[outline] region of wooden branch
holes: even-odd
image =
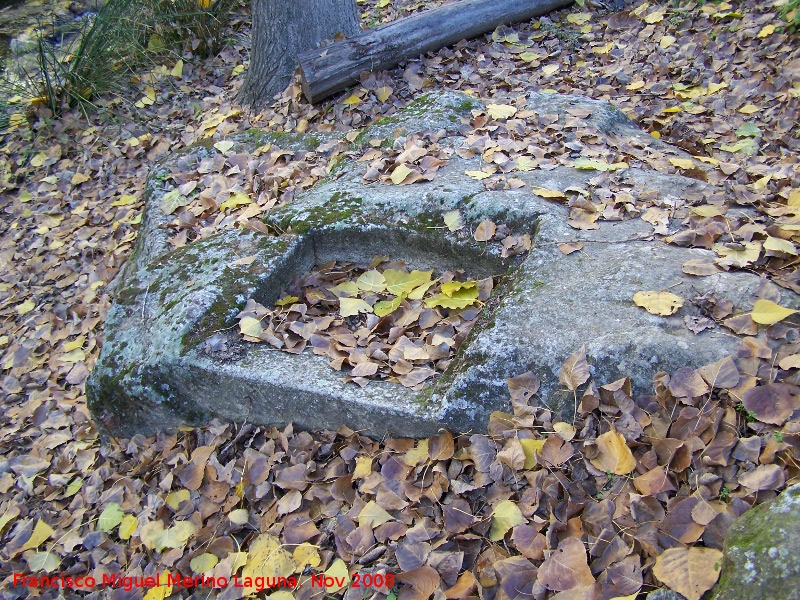
[[[409,16],[324,47],[298,53],[304,95],[311,103],[315,103],[359,81],[363,71],[378,71],[393,67],[399,62],[455,43],[463,39],[470,39],[493,30],[500,24],[525,21],[570,4],[573,0],[462,0]]]

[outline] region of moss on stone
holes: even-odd
[[[306,211],[298,212],[290,206],[270,214],[264,220],[265,225],[280,235],[286,233],[290,227],[293,234],[303,235],[313,230],[327,226],[350,221],[354,214],[358,213],[363,203],[363,198],[349,195],[343,192],[335,192],[324,204],[313,207]]]

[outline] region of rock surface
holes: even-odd
[[[364,163],[344,162],[331,176],[268,216],[265,223],[276,232],[293,232],[275,237],[231,229],[173,252],[162,229],[160,172],[170,167],[165,163],[151,175],[143,227],[107,323],[104,347],[87,386],[91,409],[102,429],[115,435],[130,435],[182,424],[200,425],[213,417],[262,424],[282,424],[291,421],[304,428],[338,428],[342,423],[371,435],[428,436],[444,425],[458,431],[484,431],[491,411],[509,409],[506,379],[531,369],[542,381],[540,402],[571,417],[574,397],[559,387],[558,372],[565,358],[584,345],[599,386],[630,375],[636,393],[651,392],[654,372],[707,364],[733,352],[739,340],[716,329],[694,335],[683,325],[689,306],[669,318],[654,316],[635,306],[631,298],[638,291],[667,289],[686,298],[711,292],[749,310],[760,278],[744,272],[721,272],[701,279],[682,274],[681,263],[694,258],[714,259],[710,251],[669,246],[652,238],[653,227],[640,219],[599,223],[599,229],[577,231],[567,225],[568,208],[532,193],[532,187],[560,190],[584,185],[598,173],[565,166],[514,173],[526,185],[520,189],[491,190],[463,173],[480,167],[480,158],[464,159],[454,154],[432,181],[405,186],[363,183]],[[389,383],[372,383],[364,388],[344,383],[321,356],[293,355],[240,341],[233,319],[249,297],[269,306],[292,277],[330,260],[368,262],[377,254],[406,261],[410,268],[443,270],[462,269],[470,276],[503,275],[503,281],[447,371],[427,389],[417,392]],[[462,118],[483,105],[468,96],[447,92],[421,98],[396,116],[371,125],[354,141],[354,148],[376,137],[392,139],[425,130],[444,130],[441,146],[458,147]],[[650,144],[676,157],[686,154],[644,134],[611,105],[575,97],[533,93],[527,108],[564,119],[568,110],[591,109],[584,126],[636,144]],[[525,258],[502,258],[498,244],[477,243],[466,229],[452,233],[443,228],[443,212],[459,208],[470,230],[486,218],[508,225],[514,234],[530,234],[536,242]],[[620,177],[624,182],[666,195],[685,194],[707,184],[680,176],[629,167]],[[556,243],[584,241],[583,251],[562,255]],[[265,141],[239,138],[234,151],[246,151]],[[250,265],[232,264],[238,257],[256,256]],[[799,305],[795,296],[785,298],[786,305]],[[195,148],[198,155],[215,151]]]
[[[715,600],[800,600],[800,497],[800,483],[789,487],[773,500],[748,510],[731,525],[725,537],[722,571],[718,584],[713,588],[711,597]]]

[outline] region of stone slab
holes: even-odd
[[[362,183],[363,163],[344,162],[327,178],[264,220],[280,237],[230,229],[178,250],[171,250],[161,229],[159,169],[169,169],[169,162],[155,170],[149,183],[144,223],[135,253],[126,269],[108,320],[102,352],[87,385],[90,407],[104,433],[125,436],[183,424],[200,425],[215,417],[274,426],[293,421],[301,428],[337,428],[343,424],[372,436],[428,436],[445,426],[457,431],[484,431],[492,410],[509,410],[506,378],[531,370],[542,379],[541,402],[569,416],[575,399],[558,385],[558,371],[566,356],[585,345],[595,379],[601,385],[631,375],[635,393],[648,393],[655,372],[710,363],[734,351],[737,337],[717,330],[694,335],[683,326],[683,312],[668,318],[653,316],[632,304],[636,291],[669,289],[684,296],[712,291],[746,307],[761,280],[743,271],[696,279],[681,273],[680,264],[694,258],[714,258],[710,251],[669,246],[652,239],[652,227],[643,221],[601,222],[598,230],[578,232],[567,225],[567,208],[531,193],[533,186],[560,190],[586,183],[595,173],[565,167],[514,174],[528,185],[518,190],[492,191],[463,173],[480,167],[479,158],[466,160],[454,155],[431,182],[402,186]],[[234,318],[249,297],[269,306],[293,277],[329,260],[368,262],[378,254],[406,261],[410,267],[440,271],[462,268],[468,276],[502,275],[502,282],[447,371],[420,393],[389,383],[372,383],[364,388],[344,383],[323,358],[310,354],[292,355],[239,340]],[[375,137],[397,137],[423,130],[445,130],[441,143],[457,147],[462,119],[481,104],[466,96],[449,92],[426,96],[401,113],[367,128],[354,142],[355,148]],[[533,94],[528,107],[543,114],[591,105],[591,125],[603,134],[654,142],[610,105],[575,97]],[[529,233],[536,242],[524,258],[503,259],[497,244],[476,243],[467,230],[450,233],[443,228],[443,212],[458,208],[472,229],[485,218],[508,224],[514,234]],[[623,176],[666,194],[678,195],[707,184],[691,179],[631,168]],[[557,242],[582,240],[584,251],[566,256],[557,250]],[[236,138],[234,152],[247,151],[265,140]],[[238,257],[255,255],[250,266],[232,264]],[[796,296],[786,293],[786,304],[800,306]],[[684,156],[681,150],[665,148],[675,156]]]

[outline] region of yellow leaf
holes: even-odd
[[[556,434],[564,440],[569,441],[573,439],[576,433],[575,427],[569,423],[563,422],[558,422],[553,425],[553,428]]]
[[[243,72],[245,68],[244,65],[237,65],[232,69],[231,73],[231,77],[233,77],[237,76]]]
[[[535,52],[527,51],[529,52],[524,52],[518,55],[520,59],[526,62],[533,62],[540,59],[546,55],[539,54]]]
[[[697,215],[705,218],[719,216],[725,214],[726,208],[713,205],[701,205],[699,206],[694,206],[690,207],[690,211]]]
[[[721,551],[705,547],[680,547],[668,549],[658,556],[653,567],[653,574],[674,591],[684,596],[689,600],[700,600],[704,593],[713,587],[719,578],[723,555]]]
[[[459,210],[452,210],[444,213],[444,224],[448,227],[449,231],[456,231],[464,227],[465,224],[463,219]]]
[[[243,525],[249,521],[249,511],[244,508],[236,509],[231,511],[228,515],[229,520],[233,523],[239,525]]]
[[[626,90],[631,91],[636,91],[643,88],[646,84],[642,81],[641,80],[630,83],[626,86]]]
[[[429,444],[428,439],[422,439],[417,443],[416,447],[409,450],[403,455],[403,461],[408,465],[413,467],[426,462],[429,456]]]
[[[506,119],[514,116],[517,112],[517,108],[509,105],[493,104],[489,104],[486,108],[488,114],[494,119]]]
[[[172,594],[172,583],[166,583],[170,574],[166,571],[161,574],[160,582],[161,581],[161,585],[150,588],[143,597],[143,600],[164,600]]]
[[[171,76],[177,78],[181,78],[184,64],[182,60],[183,59],[179,59],[173,68],[170,73]]]
[[[89,180],[91,178],[90,177],[84,174],[80,173],[75,173],[72,177],[70,182],[74,185],[78,185]]]
[[[127,513],[122,519],[119,526],[118,533],[121,540],[128,540],[134,534],[138,526],[137,518],[133,515]]]
[[[120,524],[125,514],[122,510],[119,504],[115,502],[112,502],[107,505],[99,516],[96,528],[99,531],[109,532]]]
[[[263,332],[263,328],[259,319],[249,316],[245,316],[239,321],[240,333],[249,337],[258,338]]]
[[[9,127],[17,127],[21,125],[26,121],[25,116],[21,113],[13,113],[9,119]]]
[[[517,505],[512,500],[504,500],[497,505],[492,512],[492,521],[489,536],[490,540],[497,541],[503,538],[509,529],[521,524],[525,523],[525,518]]]
[[[537,161],[529,157],[523,156],[519,156],[516,161],[517,166],[517,170],[522,171],[530,171],[536,168],[538,163]]]
[[[677,113],[681,112],[681,108],[677,106],[672,106],[674,107],[669,107],[662,110],[663,113],[671,114],[673,113]]]
[[[393,91],[392,87],[386,86],[380,86],[375,92],[377,99],[381,102],[386,102],[391,95]]]
[[[669,161],[673,166],[683,169],[690,169],[695,167],[695,163],[690,159],[670,158]]]
[[[390,314],[399,308],[403,300],[403,296],[397,296],[394,300],[388,301],[377,301],[373,307],[374,314],[380,317]]]
[[[29,299],[24,302],[16,307],[16,310],[19,315],[22,316],[28,313],[35,308],[36,305],[35,302]]]
[[[573,24],[582,25],[588,22],[591,18],[591,13],[572,13],[567,16],[567,21]]]
[[[404,163],[400,163],[394,170],[391,175],[391,181],[395,184],[401,184],[413,171]]]
[[[745,114],[753,114],[760,111],[759,107],[756,106],[752,104],[748,104],[738,109],[740,110],[738,111]]]
[[[470,177],[477,180],[481,180],[487,178],[491,176],[490,174],[483,171],[475,170],[465,170],[465,174]]]
[[[219,209],[221,211],[228,209],[232,209],[239,206],[251,204],[253,202],[250,198],[248,194],[241,192],[236,192],[227,199],[220,204]]]
[[[210,571],[216,566],[219,561],[218,557],[210,553],[204,553],[193,558],[190,562],[190,567],[194,573],[201,575]]]
[[[535,188],[531,190],[535,194],[545,198],[560,198],[562,199],[566,197],[563,192],[546,188]]]
[[[600,55],[609,53],[613,47],[613,42],[610,42],[604,45],[592,48],[592,52]]]
[[[764,249],[769,251],[778,252],[795,256],[797,255],[797,250],[791,241],[778,238],[772,236],[768,236],[763,245]]]
[[[673,36],[669,35],[665,35],[660,39],[659,44],[662,49],[665,49],[671,46],[677,39]]]
[[[590,461],[595,468],[604,472],[610,472],[617,475],[626,475],[635,469],[636,465],[636,461],[630,449],[627,445],[624,436],[613,430],[612,430],[598,436],[595,442],[599,450],[598,456]]]
[[[190,499],[190,491],[187,489],[182,489],[171,493],[167,495],[166,500],[166,504],[174,510],[178,510],[181,503],[186,501]]]
[[[213,147],[219,151],[224,154],[228,152],[235,144],[231,141],[227,140],[223,140],[215,143]]]
[[[799,311],[783,307],[769,300],[763,299],[759,299],[754,303],[753,310],[750,317],[757,323],[767,325],[772,325],[784,319],[790,315]]]
[[[357,279],[356,284],[360,290],[378,293],[383,292],[386,288],[386,280],[383,274],[373,269],[364,273]]]
[[[61,562],[57,555],[52,552],[37,552],[26,559],[28,563],[31,572],[44,571],[48,573],[58,568]]]
[[[344,588],[349,584],[351,579],[347,569],[347,566],[342,559],[337,558],[332,564],[323,574],[331,578],[335,583],[330,586],[326,586],[326,592],[330,594],[334,593]]]
[[[745,242],[742,248],[730,248],[721,243],[714,244],[712,248],[721,258],[716,259],[717,263],[725,267],[735,267],[739,268],[744,267],[758,260],[762,247],[761,242],[755,241],[753,242]]]
[[[340,315],[343,317],[353,316],[359,313],[373,313],[372,307],[363,300],[356,298],[348,298],[342,297],[339,298],[340,304]]]
[[[76,478],[68,485],[66,490],[64,494],[65,497],[70,497],[76,494],[82,488],[83,480],[80,478]],[[2,528],[0,526],[0,531]]]
[[[342,102],[346,105],[352,105],[350,106],[361,104],[361,99],[355,94],[353,94],[346,99]]]
[[[4,513],[0,518],[0,532],[2,532],[3,528],[10,522],[14,520],[20,514],[20,510],[18,506],[12,504]]]
[[[122,195],[119,199],[112,202],[110,206],[115,207],[122,206],[126,206],[132,204],[136,202],[136,197],[131,195]]]
[[[374,501],[370,501],[361,510],[357,518],[360,527],[366,524],[371,528],[374,528],[382,524],[394,519],[394,517],[381,507]]]
[[[775,26],[771,24],[767,24],[761,29],[757,35],[758,38],[765,38],[772,34],[775,30]]]
[[[668,316],[674,314],[684,305],[684,298],[668,292],[646,291],[642,292],[640,291],[633,295],[634,303],[652,314],[663,316]]]
[[[523,467],[525,469],[531,469],[537,464],[536,456],[541,452],[546,440],[542,439],[534,439],[527,438],[523,439],[518,439],[523,449],[525,456],[525,463]]]
[[[30,165],[34,167],[41,167],[48,158],[48,157],[44,152],[40,152],[34,156],[31,160]]]
[[[653,24],[661,22],[663,19],[665,14],[664,11],[657,11],[647,15],[644,19],[644,21],[649,24]]]
[[[367,477],[371,474],[372,470],[372,458],[369,456],[359,456],[356,460],[356,466],[352,476],[352,480],[362,479]]]
[[[558,64],[551,64],[543,67],[541,71],[545,74],[544,75],[548,76],[552,75],[558,71],[559,71],[560,67]]]
[[[707,95],[711,95],[724,88],[728,87],[728,83],[722,82],[720,83],[709,83],[707,90]]]
[[[394,269],[386,269],[383,273],[386,280],[386,287],[388,292],[397,296],[404,294],[408,294],[417,288],[430,282],[433,270],[425,271],[413,270],[409,273]]]
[[[307,565],[315,569],[321,562],[321,558],[318,551],[318,548],[310,543],[305,542],[298,545],[293,552],[293,559],[297,565],[296,570],[301,573]]]
[[[54,530],[43,520],[39,519],[36,524],[30,537],[26,543],[18,550],[21,552],[27,550],[36,548],[50,537]]]

